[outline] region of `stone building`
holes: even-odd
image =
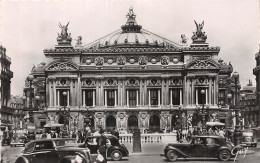
[[[4,48],[1,44],[0,46],[0,67],[1,71],[0,78],[0,88],[1,94],[0,98],[1,103],[0,114],[0,123],[1,131],[6,131],[12,128],[12,115],[14,110],[11,108],[10,107],[10,94],[11,88],[10,90],[11,82],[11,78],[13,78],[13,72],[10,70],[11,58],[6,55],[6,48]]]
[[[10,102],[10,106],[14,111],[12,115],[12,119],[13,129],[16,130],[26,129],[26,118],[25,120],[26,112],[24,110],[24,103],[22,97],[18,96],[11,96]]]
[[[255,77],[256,81],[256,109],[258,110],[258,114],[257,123],[259,128],[260,122],[260,56],[258,51],[255,55],[256,65],[256,66],[253,70],[253,74],[254,74],[256,78]]]
[[[66,26],[60,25],[61,31],[57,39],[58,45],[51,49],[44,49],[44,54],[48,63],[42,63],[33,67],[31,74],[34,76],[33,85],[34,91],[33,96],[40,96],[39,108],[34,111],[36,127],[42,127],[43,122],[62,123],[73,129],[83,129],[86,125],[95,128],[101,126],[108,130],[115,127],[121,130],[125,130],[132,131],[139,128],[144,130],[157,131],[165,129],[170,130],[176,127],[180,119],[184,128],[191,125],[190,121],[193,115],[194,111],[204,106],[209,115],[218,115],[214,118],[221,118],[225,120],[225,114],[220,117],[220,111],[226,107],[227,99],[227,87],[226,82],[233,70],[232,65],[225,63],[217,58],[220,48],[211,46],[206,42],[207,36],[203,31],[204,21],[200,25],[196,23],[196,29],[192,37],[192,42],[189,46],[185,35],[181,35],[182,40],[180,44],[175,43],[167,39],[146,30],[142,26],[137,24],[136,17],[131,8],[128,13],[126,23],[118,30],[104,37],[86,45],[82,45],[82,37],[78,37],[76,45],[72,47],[71,42],[72,39],[68,33],[68,23]],[[26,80],[25,94],[28,96],[28,91],[29,85]],[[209,120],[213,117],[209,116]]]

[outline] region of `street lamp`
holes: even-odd
[[[238,82],[239,74],[236,72],[233,73],[233,77],[235,80],[235,102],[234,106],[235,112],[236,122],[234,134],[234,144],[237,145],[241,144],[241,138],[242,134],[239,123],[239,108],[238,93],[238,85],[237,80]]]
[[[64,111],[62,112],[60,107],[60,112],[64,118],[64,125],[68,126],[66,128],[68,132],[70,128],[69,123],[70,112],[70,108],[69,107],[67,111],[66,108],[66,101],[67,95],[68,95],[66,91],[65,90],[62,94],[64,98],[63,102],[64,106]]]
[[[202,100],[202,131],[204,132],[206,129],[205,122],[205,118],[204,107],[204,102],[205,104],[204,100],[205,102],[204,98],[205,90],[202,89],[201,92],[202,97],[203,95]]]
[[[27,79],[29,83],[29,122],[32,123],[33,123],[33,115],[32,100],[32,89],[31,91],[32,87],[32,82],[34,78],[34,76],[30,74],[31,75],[28,75]]]
[[[241,114],[242,119],[241,126],[243,130],[244,128],[245,124],[244,126],[245,122],[244,114],[245,110],[244,100],[245,98],[245,94],[240,94],[242,103],[240,103],[242,108],[241,111],[242,109]]]
[[[182,136],[183,131],[182,122],[182,107],[180,104],[179,109],[179,123],[181,128],[181,132],[180,136],[181,134],[180,140],[182,140],[183,134]]]

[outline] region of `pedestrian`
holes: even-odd
[[[112,131],[111,129],[111,134],[115,136],[115,127],[113,127]]]
[[[120,134],[119,136],[119,132],[116,128],[115,131],[115,135],[119,140]]]
[[[101,127],[99,132],[101,136],[99,140],[99,145],[100,145],[98,149],[98,150],[103,157],[105,159],[101,162],[103,163],[107,163],[106,152],[106,136],[104,135],[104,131]]]
[[[74,138],[78,137],[77,136],[74,130],[71,137]]]
[[[50,130],[46,135],[47,140],[48,139],[51,138]]]

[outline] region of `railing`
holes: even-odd
[[[141,143],[161,143],[174,142],[178,141],[177,140],[176,136],[177,137],[175,132],[171,133],[149,133],[141,134]],[[119,141],[121,143],[132,143],[133,141],[133,134],[129,133],[130,134],[120,134]]]

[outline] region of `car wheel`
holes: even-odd
[[[219,152],[219,159],[222,161],[228,161],[230,159],[231,155],[230,151],[226,150],[223,150]]]
[[[122,158],[122,152],[118,150],[115,150],[111,152],[110,156],[112,160],[117,161],[121,160]]]
[[[175,161],[179,158],[178,157],[177,153],[173,150],[169,150],[167,153],[167,157],[166,155],[168,161]]]

